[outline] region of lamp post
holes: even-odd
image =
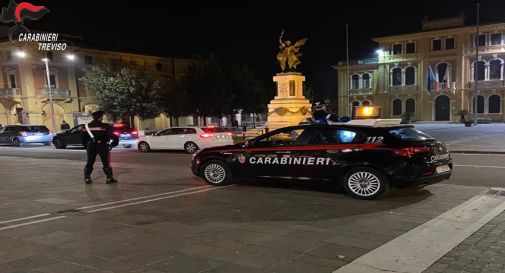
[[[476,3],[477,10],[477,14],[476,33],[477,31],[475,42],[476,50],[475,59],[476,57],[475,64],[476,64],[474,68],[475,86],[473,102],[473,122],[474,126],[478,125],[478,112],[477,114],[478,108],[478,97],[479,93],[478,84],[479,79],[478,78],[478,74],[479,68],[478,70],[479,52],[479,44],[480,40],[479,36],[480,36],[479,30],[480,24],[479,20],[481,19],[479,18],[480,12],[480,3]]]
[[[51,88],[50,75],[49,68],[48,64],[49,60],[48,58],[44,58],[41,60],[45,63],[47,80],[47,93],[49,94],[50,106],[51,111],[52,131],[55,132],[56,132],[56,126],[55,119],[54,106],[52,92]]]

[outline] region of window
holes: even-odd
[[[300,145],[309,143],[314,133],[314,128],[307,128],[307,129],[296,127],[288,127],[280,130],[275,133],[271,134],[267,134],[262,137],[255,142],[253,146],[256,147],[276,147],[281,146]]]
[[[172,128],[172,134],[184,135],[187,134],[196,134],[196,129],[192,128]]]
[[[53,60],[54,59],[54,55],[52,51],[48,51],[46,54],[46,58],[49,60]]]
[[[399,99],[395,99],[393,102],[393,115],[401,115],[402,111],[402,101]]]
[[[370,74],[363,74],[362,77],[362,88],[367,89],[371,88],[370,87]]]
[[[406,107],[405,112],[415,113],[415,100],[411,98],[409,98],[408,100],[407,98],[405,105],[406,103]]]
[[[477,80],[481,81],[485,79],[485,63],[483,60],[479,60],[481,61],[474,62],[474,80]]]
[[[415,53],[416,51],[416,43],[414,42],[408,42],[405,44],[405,48],[406,54]]]
[[[410,66],[405,69],[405,85],[414,85],[415,83],[415,68],[411,66]]]
[[[156,70],[158,71],[162,71],[162,64],[160,63],[156,63]]]
[[[93,60],[92,56],[84,56],[84,63],[87,65],[91,65],[93,64]]]
[[[477,97],[477,113],[484,113],[484,97],[480,95],[478,96]],[[474,111],[475,100],[475,96],[473,99],[472,112]]]
[[[57,82],[57,76],[54,74],[50,74],[50,84],[51,88],[56,88],[58,87]]]
[[[436,39],[432,40],[432,49],[433,51],[437,51],[442,49],[442,40],[440,39]]]
[[[359,89],[359,75],[352,75],[351,80],[351,89]]]
[[[501,107],[500,96],[496,95],[491,95],[489,98],[489,107],[488,112],[491,113],[500,113]]]
[[[490,35],[490,39],[491,45],[501,45],[502,43],[502,33],[493,33]]]
[[[397,67],[392,69],[392,84],[393,86],[397,86],[402,85],[402,72],[401,68]]]
[[[477,46],[475,45],[481,46],[485,46],[486,44],[486,35],[482,34],[481,35],[475,36],[475,37],[474,45]]]
[[[396,129],[390,130],[389,133],[395,137],[399,138],[403,140],[410,140],[415,141],[433,139],[431,136],[427,135],[426,134],[415,129],[410,127],[405,127],[407,128]]]
[[[12,59],[12,54],[10,50],[9,50],[7,51],[6,52],[6,61],[11,61]]]
[[[394,44],[393,47],[393,55],[403,54],[402,53],[402,44]]]
[[[348,130],[339,129],[333,128],[323,128],[314,135],[315,136],[311,139],[310,144],[330,144],[351,143],[355,143],[359,140],[359,136],[356,132]]]
[[[445,41],[445,49],[454,49],[455,47],[455,39],[453,38],[446,38]]]
[[[289,96],[295,96],[295,82],[294,80],[290,80],[289,83]]]
[[[156,136],[171,135],[175,134],[172,129],[166,129],[161,131],[157,133],[156,132]]]
[[[363,101],[362,106],[369,106],[371,104],[370,101]]]
[[[448,83],[449,81],[450,74],[449,67],[447,63],[439,63],[438,65],[437,63],[438,81],[440,83]]]
[[[9,83],[8,81],[9,88],[17,88],[16,79],[16,77],[14,73],[9,73],[8,75],[8,79]]]
[[[489,77],[491,80],[499,80],[501,79],[502,71],[502,61],[497,59],[490,61],[490,67],[489,65],[490,70]]]

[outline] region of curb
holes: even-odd
[[[454,150],[449,150],[449,153],[454,154],[505,154],[505,151],[479,151],[471,150],[467,151],[461,150],[457,151],[459,150],[452,151]]]

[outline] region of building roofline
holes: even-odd
[[[372,40],[376,42],[383,42],[391,40],[396,40],[406,38],[412,38],[408,36],[410,36],[418,34],[441,33],[447,32],[449,30],[458,31],[462,32],[469,29],[477,27],[474,25],[463,25],[465,26],[455,27],[449,27],[436,29],[424,30],[413,32],[403,33],[395,35],[383,36],[377,37],[373,37]],[[496,22],[494,23],[489,23],[481,24],[480,27],[483,28],[495,26],[500,26],[505,27],[505,22]]]

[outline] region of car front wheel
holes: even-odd
[[[233,181],[231,172],[227,164],[219,160],[211,160],[203,165],[201,174],[204,179],[208,184],[217,186],[221,186],[229,184]]]
[[[150,152],[151,150],[151,149],[148,143],[144,141],[143,141],[138,144],[138,150],[141,152]]]
[[[375,169],[366,167],[358,167],[350,170],[344,177],[343,181],[343,185],[346,191],[353,197],[360,199],[370,200],[379,198],[385,196],[389,191],[390,187],[389,182],[386,176],[379,171]]]
[[[66,148],[66,144],[60,139],[57,139],[53,140],[53,143],[56,149],[64,149]]]
[[[197,144],[193,142],[186,142],[184,146],[184,150],[188,153],[192,154],[196,152],[196,151],[200,149],[199,148]]]
[[[18,138],[14,138],[12,142],[13,146],[18,147],[20,146],[20,142]]]

